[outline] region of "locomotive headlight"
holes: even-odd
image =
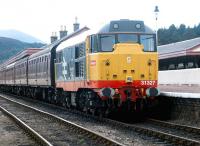
[[[139,23],[134,26],[138,29],[142,28],[141,27],[141,24]]]
[[[152,64],[152,60],[150,58],[148,61],[148,65],[151,66]]]
[[[133,81],[132,76],[126,76],[126,83],[132,83]]]
[[[105,61],[105,65],[108,66],[110,65],[110,61],[108,59]]]
[[[113,26],[114,29],[118,29],[119,27],[119,26],[116,22]]]
[[[100,96],[103,96],[109,98],[107,97],[111,97],[115,94],[115,90],[112,88],[106,87],[108,88],[102,88],[99,93],[100,93]]]
[[[146,94],[148,97],[152,97],[157,96],[161,93],[160,92],[157,88],[152,87],[147,89],[146,90]]]

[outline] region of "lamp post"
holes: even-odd
[[[155,6],[155,11],[154,9],[156,23],[156,40],[158,43],[158,35],[157,37],[158,33],[157,35],[158,27],[157,29],[158,25],[157,27],[158,15],[159,11],[158,6]]]

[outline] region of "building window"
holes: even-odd
[[[79,62],[75,62],[75,76],[78,77],[79,77],[80,70],[79,69]]]

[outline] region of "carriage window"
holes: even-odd
[[[134,34],[118,34],[118,43],[137,43],[138,41],[138,36]]]
[[[113,46],[115,43],[115,35],[102,35],[100,36],[101,46],[101,51],[104,52],[109,52],[113,51]]]
[[[156,50],[155,35],[141,35],[140,38],[140,42],[144,47],[144,51],[149,52],[155,52]]]

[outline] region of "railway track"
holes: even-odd
[[[200,128],[196,127],[189,126],[187,125],[183,125],[169,122],[157,120],[155,119],[148,119],[148,122],[153,123],[153,124],[162,126],[172,128],[178,130],[182,130],[183,132],[187,132],[191,134],[192,134],[196,135],[193,137],[197,137],[197,139],[200,139]]]
[[[76,110],[67,109],[62,107],[58,106],[32,99],[24,97],[5,94],[0,94],[0,96],[4,96],[8,98],[19,102],[23,102],[24,104],[29,105],[42,110],[58,116],[73,122],[77,124],[87,128],[93,131],[95,131],[102,135],[106,137],[114,140],[125,145],[132,145],[130,146],[137,145],[153,146],[156,145],[165,145],[169,143],[163,142],[162,142],[158,139],[153,138],[142,135],[139,134],[133,130],[119,125],[109,123],[109,122],[105,121],[105,119],[92,116],[92,115],[85,114]]]
[[[190,145],[194,146],[195,145],[199,146],[200,144],[200,128],[184,125],[168,122],[158,120],[154,119],[147,119],[143,122],[138,124],[130,124],[114,120],[105,118],[100,118],[102,119],[97,119],[103,121],[112,125],[116,127],[123,127],[127,129],[131,130],[153,137],[158,138],[164,141],[168,141],[170,143],[180,145]],[[94,118],[90,116],[92,115],[87,115],[88,114],[84,115],[91,118]],[[75,113],[82,114],[82,113],[75,111]],[[163,144],[165,144],[165,142],[160,142]]]
[[[168,145],[172,144],[179,145],[200,145],[199,136],[200,130],[199,128],[176,124],[157,120],[152,119],[148,119],[142,123],[134,124],[129,124],[109,119],[103,118],[100,119],[96,117],[94,117],[90,115],[84,114],[81,112],[70,110],[69,111],[63,108],[61,108],[57,106],[44,103],[45,105],[44,109],[48,107],[46,106],[52,106],[55,112],[53,113],[62,117],[63,116],[58,114],[62,111],[68,112],[65,114],[76,114],[83,119],[86,117],[88,123],[90,121],[87,119],[93,119],[97,124],[98,126],[98,122],[104,125],[105,126],[103,127],[108,126],[106,129],[110,130],[109,129],[109,126],[114,129],[117,129],[119,132],[122,128],[125,132],[126,133],[120,133],[123,134],[128,137],[126,134],[127,132],[131,134],[132,134],[132,138],[136,136],[132,132],[137,133],[146,138],[143,139],[152,141],[153,142],[148,145],[155,145],[159,144]],[[122,142],[124,140],[122,136],[121,138]],[[127,145],[133,145],[129,143],[128,143]]]
[[[17,121],[20,126],[23,126],[26,131],[29,131],[30,135],[36,139],[43,145],[49,145],[47,146],[56,145],[95,145],[116,146],[120,146],[124,145],[111,139],[105,137],[97,133],[76,124],[59,117],[55,115],[51,114],[30,106],[24,104],[5,97],[0,96],[0,101],[2,108],[1,106],[2,111],[7,113],[11,117]],[[28,126],[26,125],[30,125],[30,127]]]
[[[6,114],[3,112],[2,111],[0,107],[0,134],[1,132],[0,141],[0,145],[3,146],[12,146],[16,145],[20,146],[24,145],[31,146],[40,145],[40,143],[36,141],[26,132],[21,128],[19,124],[18,124],[11,118]]]
[[[0,105],[0,110],[6,115],[10,118],[22,129],[38,143],[38,144],[46,146],[52,146],[52,144],[50,143],[43,137],[34,130],[29,126],[13,114],[1,106]]]
[[[105,121],[110,123],[112,124],[116,124],[116,125],[125,127],[129,129],[131,129],[140,133],[146,134],[146,135],[164,140],[165,141],[167,141],[173,144],[180,145],[186,145],[199,146],[200,144],[200,137],[199,132],[200,134],[200,130],[199,128],[182,125],[166,122],[152,119],[148,119],[148,120],[142,123],[136,124],[129,124],[117,121],[114,121],[109,119],[105,119]]]

